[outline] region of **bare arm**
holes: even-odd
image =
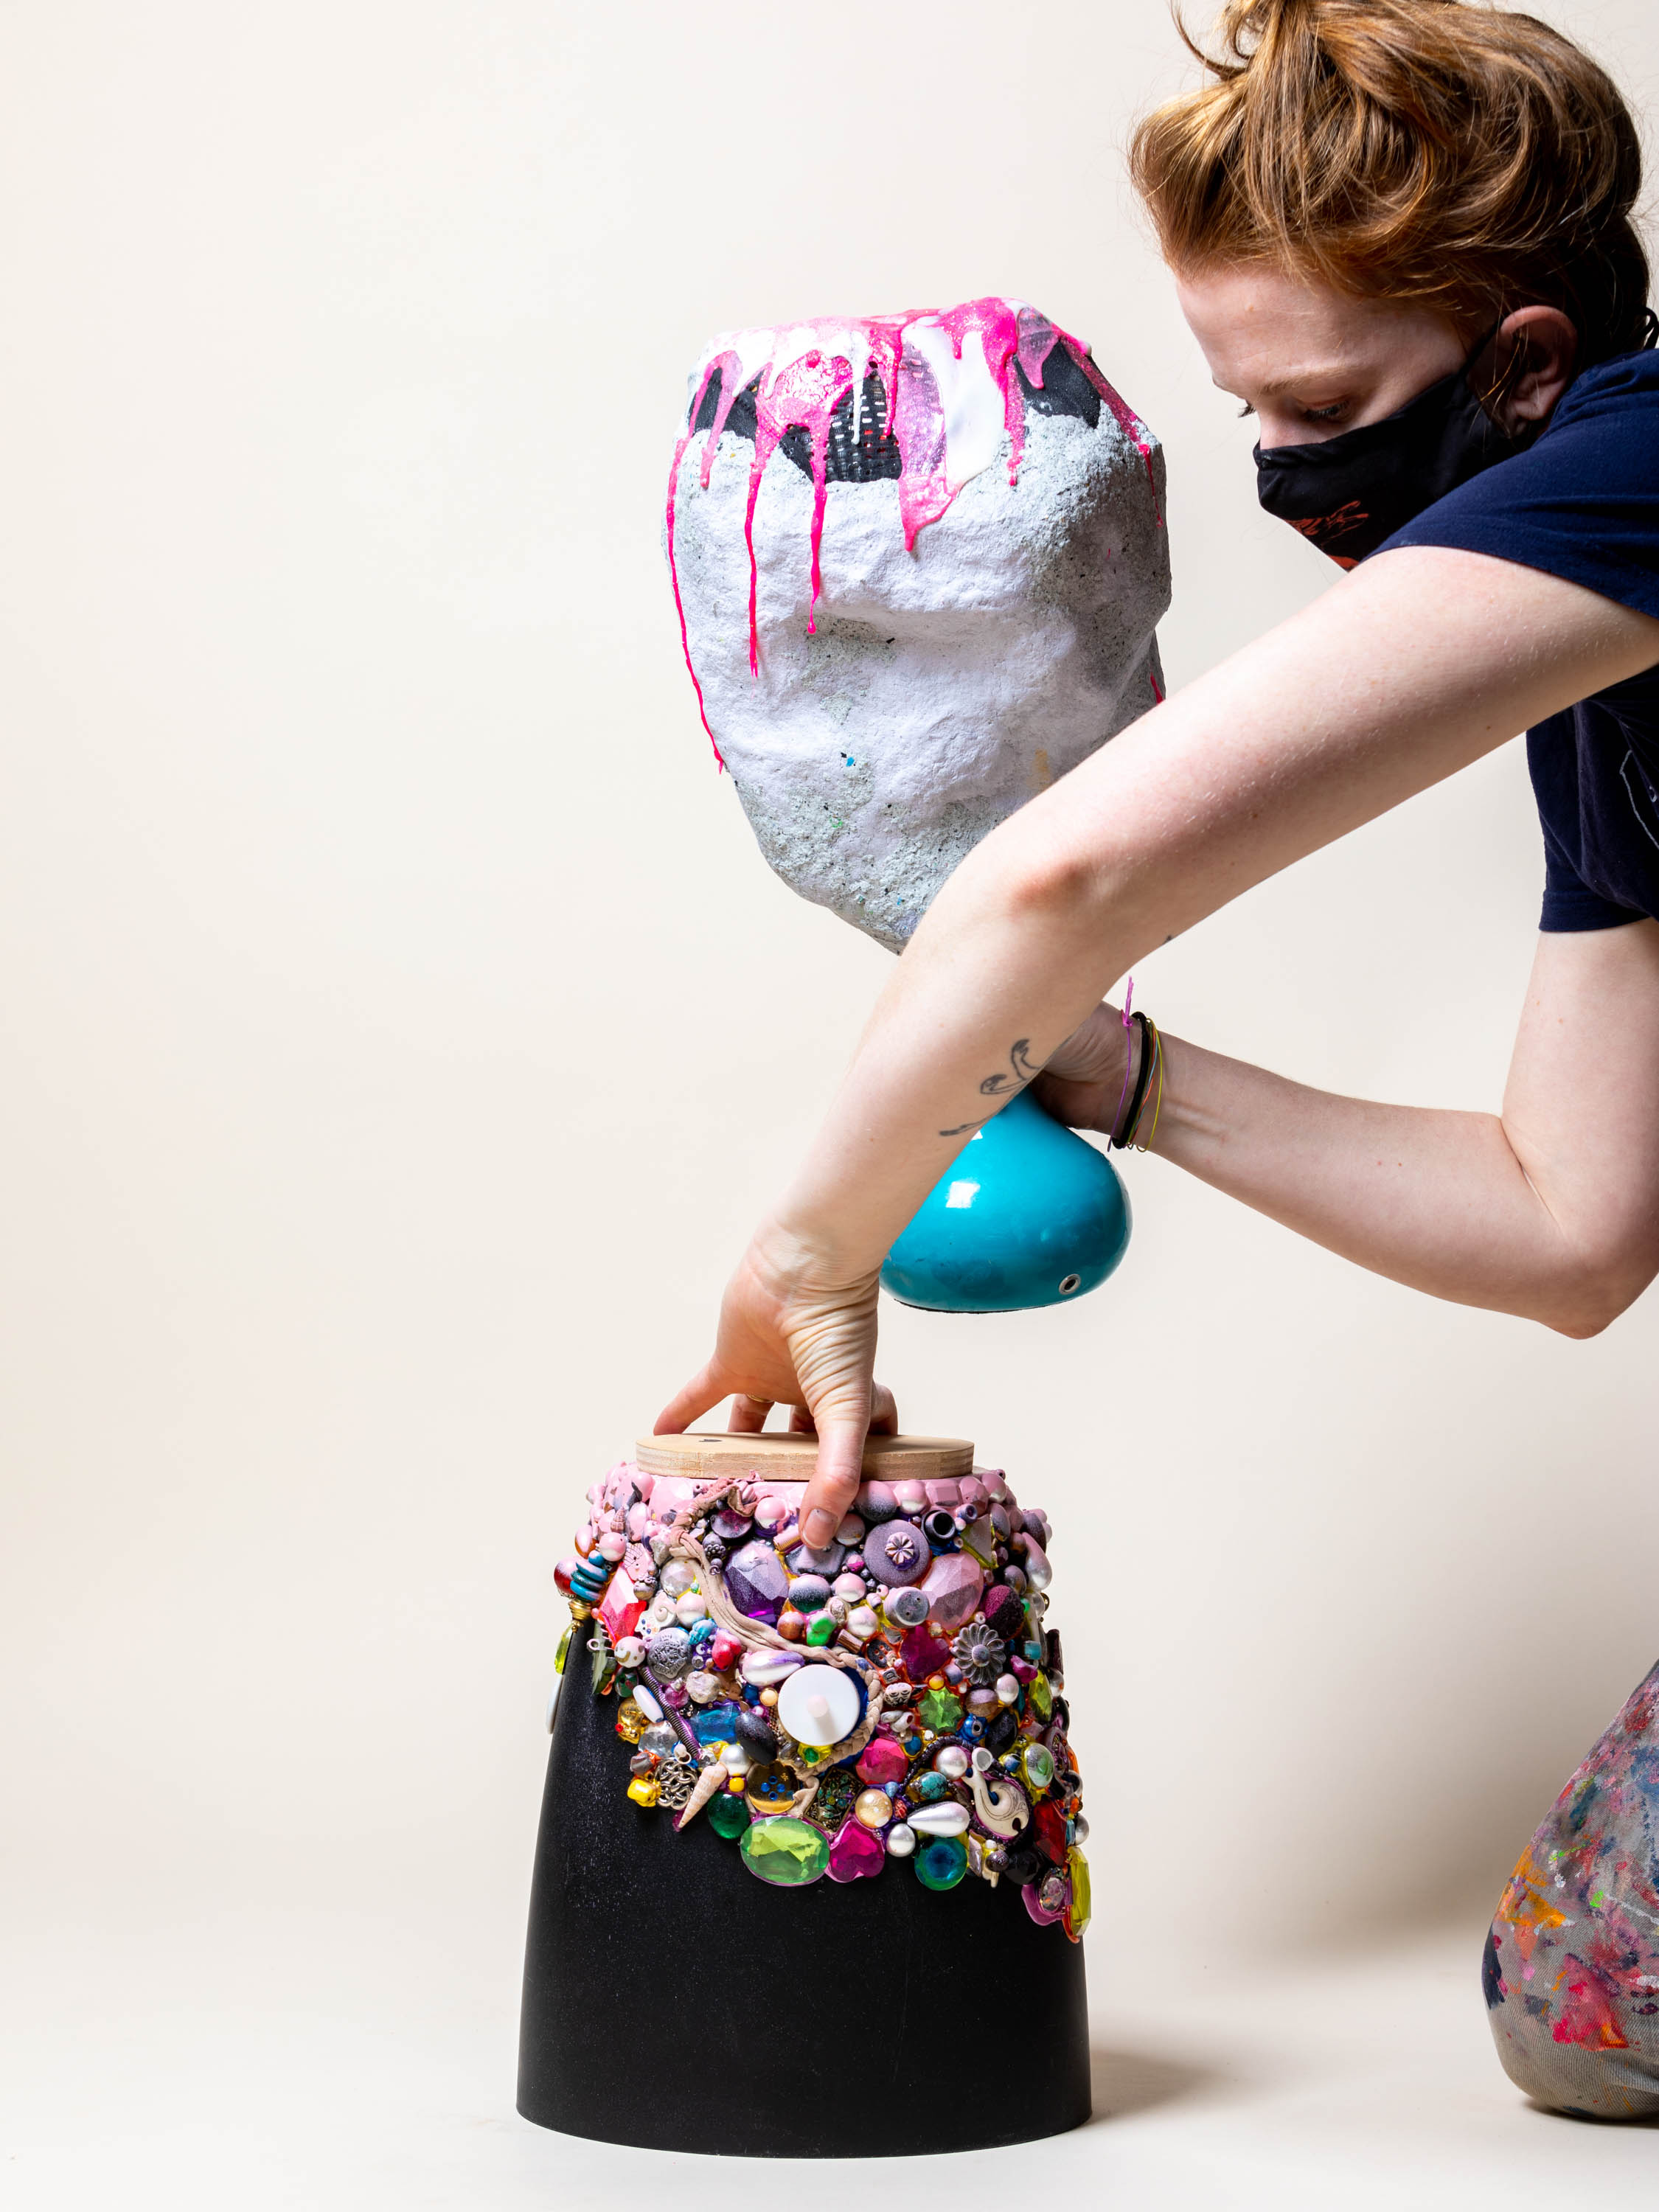
[[[1570,1336],[1590,1336],[1616,1316],[1659,1272],[1659,924],[1647,921],[1610,930],[1540,937],[1501,1115],[1388,1106],[1325,1093],[1168,1037],[1165,1080],[1153,1150],[1207,1182],[1359,1265],[1437,1297],[1532,1318]],[[1105,1008],[1056,1054],[1038,1085],[1044,1104],[1076,1127],[1108,1127],[1121,1093],[1126,1044],[1115,1009]]]
[[[714,1357],[663,1413],[662,1426],[682,1426],[732,1390],[811,1407],[822,1442],[809,1509],[834,1513],[852,1493],[871,1402],[877,1272],[888,1246],[963,1140],[1090,1013],[1109,983],[1144,954],[1273,873],[1475,759],[1528,724],[1659,659],[1659,623],[1559,580],[1480,555],[1416,548],[1382,556],[1300,614],[1146,717],[988,836],[944,887],[883,994],[830,1115],[776,1215],[759,1231],[726,1293]]]

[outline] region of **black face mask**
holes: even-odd
[[[1392,416],[1316,443],[1254,449],[1261,507],[1289,523],[1341,567],[1349,569],[1423,510],[1458,485],[1530,444],[1542,425],[1529,423],[1511,438],[1487,415],[1470,384],[1470,371],[1490,342],[1489,333],[1460,369],[1429,387]]]

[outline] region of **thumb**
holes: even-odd
[[[820,1406],[816,1413],[818,1438],[817,1465],[803,1500],[799,1526],[803,1542],[812,1550],[822,1550],[834,1540],[836,1529],[854,1505],[861,1476],[864,1446],[869,1424],[868,1407],[835,1410]]]

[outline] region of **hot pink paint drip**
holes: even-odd
[[[822,591],[821,547],[827,495],[828,451],[833,416],[850,393],[860,406],[865,376],[877,374],[888,400],[889,426],[900,451],[899,506],[905,549],[913,553],[921,531],[943,517],[976,466],[953,477],[945,398],[922,348],[906,336],[921,323],[945,336],[957,363],[971,339],[1001,396],[1010,483],[1017,483],[1025,438],[1024,401],[1014,364],[1030,385],[1041,389],[1046,364],[1057,343],[1065,347],[1143,457],[1156,495],[1150,438],[1145,426],[1099,372],[1083,343],[1027,306],[988,295],[939,313],[927,310],[861,320],[827,319],[768,332],[739,332],[705,359],[687,422],[696,424],[713,377],[720,374],[720,397],[705,438],[699,475],[706,490],[721,434],[740,392],[753,384],[757,425],[745,508],[744,535],[750,565],[749,626],[750,675],[759,673],[758,574],[752,530],[761,482],[778,445],[790,429],[805,429],[810,441],[814,499],[811,527],[809,632],[816,630],[815,609]],[[717,761],[723,766],[691,657],[675,560],[675,516],[680,469],[696,430],[688,428],[676,445],[668,489],[666,538],[683,650]],[[1164,696],[1153,676],[1154,698]]]

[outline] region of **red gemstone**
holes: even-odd
[[[1066,1859],[1068,1848],[1066,1834],[1066,1821],[1058,1807],[1051,1801],[1045,1799],[1037,1803],[1034,1816],[1036,1839],[1040,1850],[1056,1865],[1063,1865]]]

